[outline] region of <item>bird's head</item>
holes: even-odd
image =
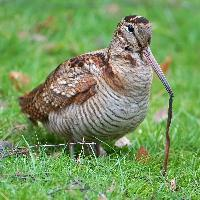
[[[121,20],[121,21],[118,25],[115,35],[115,37],[116,37],[121,40],[126,47],[126,48],[130,48],[133,52],[141,51],[142,50],[149,45],[151,40],[152,30],[150,22],[145,18],[141,16],[133,15],[129,16],[127,16]]]

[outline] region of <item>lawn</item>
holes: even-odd
[[[30,149],[29,153],[24,155],[13,155],[0,160],[0,199],[97,199],[101,200],[110,199],[200,199],[200,86],[199,82],[200,66],[200,42],[199,38],[200,32],[200,3],[196,0],[187,1],[175,0],[162,1],[132,0],[117,1],[101,0],[93,1],[53,0],[45,1],[37,0],[33,1],[21,0],[0,0],[0,140],[8,141],[16,146],[28,148],[29,145],[42,144],[54,144],[62,142],[51,136],[42,126],[34,127],[19,110],[18,97],[41,83],[52,70],[65,60],[76,55],[108,46],[117,23],[125,16],[131,14],[137,14],[147,17],[152,23],[154,28],[151,48],[158,62],[163,63],[167,58],[171,60],[167,73],[167,77],[175,93],[174,104],[174,112],[171,130],[171,144],[169,168],[167,178],[163,177],[161,171],[164,155],[165,134],[166,120],[160,121],[156,119],[156,113],[168,107],[168,96],[158,78],[154,77],[149,110],[147,117],[134,133],[129,135],[132,145],[121,149],[110,145],[105,145],[109,155],[105,157],[97,158],[93,156],[81,156],[78,164],[70,159],[68,153],[64,147],[59,147]],[[148,158],[143,162],[136,159],[138,151],[143,146],[148,152]],[[16,72],[20,72],[23,77],[16,81]]]

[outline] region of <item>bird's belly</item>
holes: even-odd
[[[109,92],[104,87],[98,88],[99,90],[97,94],[89,99],[81,105],[77,105],[73,104],[59,112],[52,112],[49,116],[49,122],[46,124],[48,129],[53,132],[59,133],[64,136],[72,138],[77,141],[88,140],[94,140],[97,138],[103,140],[110,140],[119,138],[131,131],[133,131],[143,120],[146,115],[148,105],[149,95],[142,95],[140,101],[136,101],[135,98],[120,95],[114,92]]]

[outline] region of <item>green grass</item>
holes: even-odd
[[[112,147],[106,147],[109,155],[103,158],[82,157],[80,165],[71,160],[63,148],[32,150],[29,156],[11,156],[0,161],[0,199],[97,199],[100,194],[104,194],[109,199],[200,199],[200,108],[199,60],[200,54],[200,42],[199,38],[200,32],[200,3],[196,0],[187,1],[135,0],[115,1],[119,10],[111,12],[105,11],[114,2],[107,0],[90,1],[52,0],[48,1],[0,0],[0,104],[5,106],[0,106],[0,140],[6,139],[20,146],[50,143],[56,143],[42,127],[33,127],[20,112],[17,99],[23,92],[31,89],[43,81],[48,74],[61,62],[75,55],[108,46],[116,25],[123,16],[131,14],[137,14],[144,15],[153,22],[154,29],[152,43],[152,49],[157,60],[161,62],[169,55],[174,59],[167,77],[175,92],[174,107],[174,114],[171,131],[171,151],[168,175],[166,181],[161,174],[161,169],[163,160],[165,139],[164,134],[166,121],[156,124],[154,120],[155,113],[163,107],[167,107],[168,97],[157,77],[154,80],[149,111],[145,120],[137,130],[129,137],[133,144],[130,148],[119,149]],[[18,91],[8,77],[11,71],[19,71],[26,74],[31,78],[31,82]],[[149,161],[145,163],[138,162],[134,159],[137,151],[142,145],[148,150],[150,155]],[[37,25],[45,20],[51,15],[49,26],[41,28],[38,34],[45,36],[45,41],[34,41],[33,36],[36,32]],[[177,191],[170,191],[169,183],[172,178],[176,180]],[[27,124],[28,128],[21,130],[15,128],[17,124]]]

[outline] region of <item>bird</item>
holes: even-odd
[[[149,20],[142,16],[136,15],[130,15],[123,18],[118,24],[114,33],[111,41],[107,48],[102,49],[79,55],[63,62],[52,72],[48,76],[45,81],[30,92],[19,98],[19,103],[22,111],[34,123],[41,122],[48,131],[54,133],[56,136],[65,138],[69,142],[79,142],[84,141],[96,143],[96,154],[99,155],[102,142],[109,142],[118,140],[127,134],[134,131],[142,122],[147,114],[154,70],[158,76],[169,91],[169,85],[161,69],[153,55],[150,48],[152,33],[152,26]]]

